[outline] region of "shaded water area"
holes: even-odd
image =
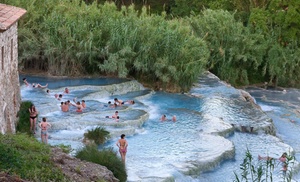
[[[105,78],[89,79],[75,79],[65,78],[61,79],[30,76],[26,75],[28,82],[32,83],[49,84],[50,94],[46,94],[46,89],[27,87],[21,83],[22,101],[29,100],[35,104],[39,112],[39,121],[45,116],[52,125],[49,131],[49,144],[54,145],[62,144],[71,146],[75,151],[84,146],[82,142],[84,132],[99,126],[105,127],[111,133],[111,138],[104,147],[112,147],[117,151],[115,144],[121,133],[125,133],[129,144],[126,162],[126,167],[128,175],[128,181],[189,181],[193,182],[202,181],[234,181],[234,171],[240,173],[239,166],[243,161],[247,147],[256,159],[257,154],[279,157],[282,152],[289,151],[294,153],[298,159],[300,147],[298,139],[300,129],[299,125],[300,121],[298,110],[300,91],[293,89],[284,92],[253,88],[247,89],[262,109],[255,107],[241,95],[241,91],[227,85],[211,74],[207,74],[202,76],[189,93],[181,94],[174,94],[162,92],[155,92],[144,87],[139,83],[133,80]],[[77,113],[75,107],[71,107],[69,112],[63,113],[60,109],[60,102],[53,95],[63,93],[65,87],[69,87],[70,93],[63,95],[62,101],[71,100],[76,97],[78,101],[85,99],[87,107],[82,113]],[[134,105],[126,104],[116,108],[107,107],[107,102],[117,98],[123,100],[136,100]],[[118,109],[120,118],[119,122],[104,117],[113,115]],[[275,180],[281,178],[280,166],[276,166],[274,173]],[[161,123],[160,118],[163,114],[167,115],[168,121]],[[177,118],[176,123],[170,120],[174,114]],[[296,173],[293,180],[300,179]],[[276,131],[276,136],[271,135]],[[35,137],[40,138],[39,133]],[[25,76],[21,75],[20,80]]]

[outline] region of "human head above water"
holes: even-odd
[[[122,140],[125,136],[125,134],[121,134],[121,135]]]

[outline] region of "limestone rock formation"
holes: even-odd
[[[94,181],[104,180],[108,182],[119,182],[119,180],[118,179],[114,177],[113,173],[110,171],[105,167],[98,164],[80,160],[65,153],[59,148],[53,148],[52,151],[52,159],[55,163],[71,181],[81,182]]]

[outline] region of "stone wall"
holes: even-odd
[[[17,113],[19,110],[21,100],[20,95],[18,68],[18,48],[17,21],[9,29],[5,31],[0,31],[0,91],[0,111],[1,109],[0,118],[0,131],[2,134],[7,133],[15,133],[15,128],[18,117],[17,118]]]

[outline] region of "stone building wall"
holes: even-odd
[[[0,91],[0,131],[2,134],[7,133],[15,133],[15,128],[18,117],[17,116],[17,112],[19,111],[21,99],[20,94],[18,68],[18,44],[17,25],[16,21],[12,26],[10,26],[8,30],[4,31],[0,31]]]

